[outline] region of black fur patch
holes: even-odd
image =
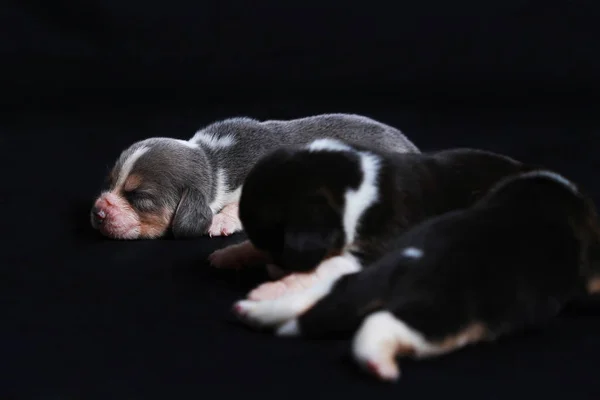
[[[368,151],[380,158],[380,168],[377,178],[379,201],[362,215],[352,246],[356,255],[365,263],[373,261],[390,249],[391,241],[409,227],[431,216],[471,205],[499,179],[528,168],[521,163],[504,156],[472,149],[454,149],[427,154],[375,152],[367,148],[354,146],[352,151],[310,151],[303,148],[291,147],[277,150],[262,158],[250,172],[244,184],[240,202],[240,218],[249,239],[256,247],[269,253],[283,271],[308,271],[314,269],[326,256],[342,252],[346,243],[343,222],[346,191],[359,188],[363,178],[359,151]]]
[[[487,329],[487,339],[546,323],[569,302],[582,294],[590,278],[599,274],[597,249],[599,243],[596,213],[590,200],[574,194],[562,184],[541,177],[515,180],[479,200],[474,206],[428,219],[415,226],[392,242],[395,249],[361,272],[341,278],[330,293],[299,319],[300,330],[305,336],[318,337],[334,333],[349,333],[355,331],[366,315],[377,310],[387,310],[432,341],[440,341],[473,324],[481,324]],[[410,257],[402,252],[410,246],[422,251],[422,257]]]
[[[240,200],[239,213],[246,235],[256,247],[270,254],[276,265],[287,271],[308,271],[314,269],[325,256],[340,249],[344,242],[344,235],[341,216],[344,211],[338,207],[344,204],[343,196],[346,188],[357,188],[361,181],[358,154],[342,152],[317,152],[311,153],[283,147],[260,160],[250,173],[245,182]]]

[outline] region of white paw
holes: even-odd
[[[282,325],[277,329],[276,334],[277,336],[286,337],[297,337],[301,336],[301,331],[297,319],[292,319]]]
[[[249,300],[256,301],[263,301],[274,300],[285,295],[288,288],[284,282],[280,280],[281,281],[266,282],[251,290],[247,296]]]
[[[376,359],[367,359],[359,360],[359,365],[367,372],[382,381],[391,382],[397,381],[400,377],[400,370],[394,360],[385,358],[381,359]]]
[[[297,313],[292,304],[288,304],[280,301],[261,301],[243,300],[237,302],[234,306],[234,313],[241,321],[248,325],[259,329],[264,328],[271,328],[280,326],[296,316]]]
[[[241,222],[238,217],[226,214],[227,213],[219,213],[213,216],[211,225],[208,231],[208,235],[212,237],[215,236],[227,236],[237,232],[242,231],[242,226]]]
[[[252,300],[273,300],[285,296],[299,293],[309,288],[317,282],[318,278],[316,274],[298,273],[292,273],[277,281],[263,283],[254,289],[249,293],[248,298]]]

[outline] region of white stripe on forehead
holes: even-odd
[[[130,173],[138,159],[150,149],[146,146],[141,146],[134,151],[126,158],[121,167],[119,173],[117,181],[115,185],[116,188],[120,188],[125,182]]]

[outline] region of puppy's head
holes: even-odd
[[[359,187],[362,179],[359,156],[355,150],[337,141],[321,140],[310,146],[299,148],[281,148],[262,158],[251,170],[245,181],[240,200],[239,215],[246,234],[254,246],[268,253],[273,261],[280,269],[290,272],[310,271],[326,258],[340,253],[346,242],[343,219],[346,190]]]
[[[122,152],[108,176],[104,188],[94,203],[91,212],[91,222],[93,227],[108,237],[118,239],[135,239],[156,238],[162,236],[171,228],[174,235],[178,237],[189,237],[201,235],[207,230],[212,220],[212,212],[209,207],[207,197],[212,187],[212,177],[206,155],[202,149],[181,140],[162,138],[154,138],[138,142]]]
[[[496,198],[504,202],[503,198],[512,197],[520,203],[532,202],[538,209],[545,210],[548,214],[558,218],[564,218],[578,239],[580,246],[580,274],[585,280],[588,292],[592,294],[600,294],[600,228],[596,206],[590,195],[580,186],[560,174],[546,169],[537,168],[526,172],[507,177],[498,182],[484,197],[482,201],[492,201]],[[512,196],[516,192],[521,196]]]

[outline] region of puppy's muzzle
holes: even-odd
[[[101,225],[104,221],[106,217],[106,213],[102,210],[97,207],[93,207],[92,212],[92,220],[94,227],[97,227]]]

